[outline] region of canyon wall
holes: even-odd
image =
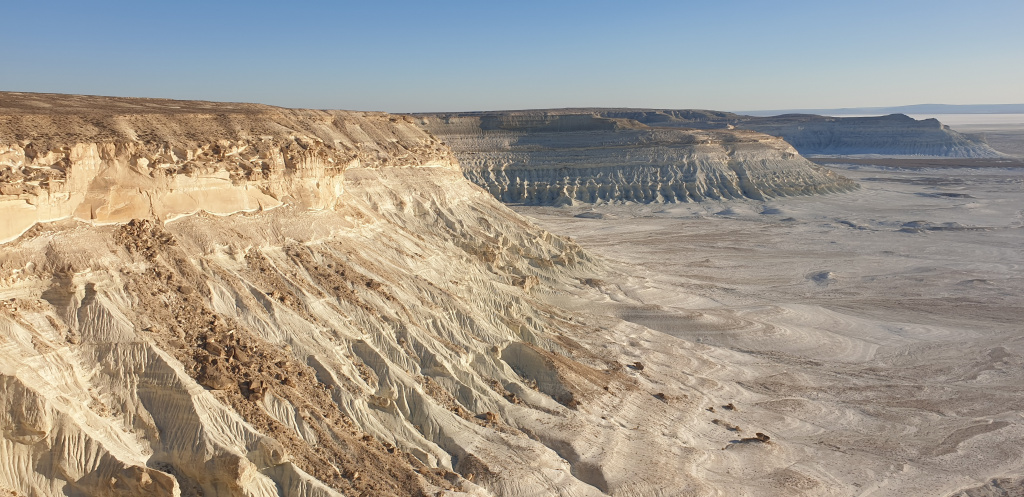
[[[600,111],[525,111],[416,115],[419,125],[444,141],[456,153],[466,177],[506,203],[565,205],[577,202],[687,202],[708,199],[763,199],[781,196],[844,192],[856,187],[852,181],[808,161],[782,139],[751,131],[723,129],[696,130],[654,126],[654,120],[644,123],[627,116],[605,115]]]

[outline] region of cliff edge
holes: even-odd
[[[288,203],[311,209],[332,208],[342,193],[344,172],[349,168],[412,165],[451,168],[459,167],[451,153],[405,118],[379,113],[282,109],[263,105],[1,92],[0,97],[0,243],[15,238],[36,223],[72,218],[100,225],[142,218],[164,221],[203,211],[218,215],[266,210]]]

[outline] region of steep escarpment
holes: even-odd
[[[341,194],[344,170],[364,164],[401,165],[424,163],[441,167],[454,167],[451,154],[422,132],[396,117],[377,113],[298,111],[251,104],[226,104],[135,99],[101,99],[75,96],[4,93],[0,95],[0,241],[10,240],[37,223],[72,218],[98,224],[124,222],[134,218],[170,219],[202,211],[219,215],[270,209],[287,203],[320,210],[332,206]]]
[[[707,199],[764,198],[848,191],[856,186],[853,182],[804,159],[783,140],[755,132],[732,130],[698,130],[655,127],[628,117],[605,116],[598,112],[565,110],[419,115],[419,124],[453,148],[468,178],[505,202],[535,204],[566,204],[576,202],[686,202]]]
[[[553,307],[545,297],[587,292],[599,285],[600,264],[574,243],[540,229],[464,179],[450,153],[402,117],[190,102],[5,95],[4,131],[7,202],[20,202],[19,212],[56,212],[26,215],[30,228],[0,250],[0,489],[28,496],[89,495],[296,495],[639,495],[712,493],[695,468],[720,448],[722,433],[686,429],[711,401],[690,378],[715,367],[686,344],[675,344],[673,364],[687,367],[687,380],[652,386],[649,372],[614,351],[609,322]]]
[[[902,114],[871,117],[834,117],[804,114],[792,114],[769,117],[746,116],[726,112],[690,110],[592,109],[593,115],[617,119],[631,119],[651,126],[708,129],[745,129],[783,138],[803,155],[908,155],[965,158],[991,158],[1003,156],[985,143],[951,129],[934,119],[917,120]]]

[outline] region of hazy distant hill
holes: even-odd
[[[918,104],[905,106],[887,107],[866,107],[827,109],[795,109],[773,110],[741,111],[736,113],[754,116],[772,116],[797,113],[802,114],[835,115],[884,115],[900,113],[905,114],[1024,114],[1024,104],[989,104],[967,105],[932,104]]]
[[[698,110],[620,109],[583,109],[578,112],[587,112],[607,118],[631,119],[653,127],[712,129],[733,128],[751,130],[783,138],[803,155],[864,155],[925,156],[971,158],[994,158],[1002,155],[983,142],[950,129],[935,119],[916,120],[904,114],[891,114],[875,117],[834,117],[811,114],[787,114],[770,117],[742,115],[726,112]]]

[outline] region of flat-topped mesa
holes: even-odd
[[[645,124],[628,116],[604,116],[600,110],[571,110],[491,112],[417,115],[419,124],[452,147],[462,166],[465,176],[507,203],[567,205],[576,202],[685,202],[712,199],[761,199],[782,196],[845,192],[857,187],[854,182],[807,160],[782,139],[751,131],[727,129],[694,130]]]
[[[619,119],[631,119],[651,126],[708,129],[725,129],[730,127],[751,130],[783,138],[804,155],[858,155],[925,156],[959,158],[995,158],[1004,156],[983,142],[953,130],[934,119],[917,120],[903,114],[868,117],[836,117],[807,114],[790,114],[768,117],[747,116],[726,112],[697,110],[623,109],[590,109],[596,116]]]
[[[2,92],[0,96],[0,243],[14,239],[36,223],[71,218],[102,224],[125,222],[134,218],[168,220],[202,211],[220,215],[271,208],[289,204],[311,209],[332,208],[342,195],[344,170],[357,167],[458,167],[449,150],[404,117],[378,113],[282,109],[263,105],[14,93]]]
[[[902,114],[871,117],[848,117],[842,118],[812,115],[788,115],[752,119],[735,126],[783,137],[805,155],[896,155],[927,156],[957,158],[997,158],[1003,156],[988,145],[949,128],[935,119],[918,120]]]

